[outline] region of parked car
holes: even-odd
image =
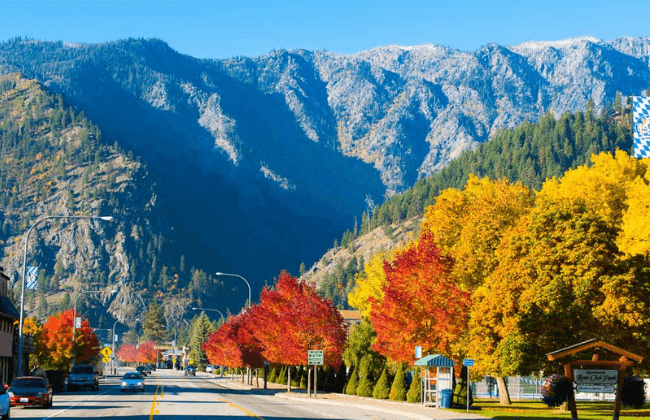
[[[214,371],[214,366],[210,364],[206,366],[205,372],[208,373],[213,373]]]
[[[9,394],[7,391],[8,385],[3,385],[5,386],[0,387],[0,415],[2,416],[2,420],[10,420],[10,411],[11,403]]]
[[[121,392],[133,390],[138,391],[144,392],[144,377],[140,373],[136,371],[137,372],[128,372],[122,377],[121,384]]]
[[[52,405],[53,392],[51,387],[47,380],[41,377],[17,377],[11,384],[7,392],[10,398],[10,406],[42,406],[49,409]]]
[[[144,366],[137,366],[136,368],[136,372],[140,373],[143,377],[147,375],[147,372]]]
[[[196,376],[196,370],[195,366],[191,365],[187,366],[186,365],[184,372],[184,376]]]
[[[151,374],[152,372],[152,368],[150,364],[145,364],[147,365],[143,365],[144,370],[147,375]]]
[[[99,389],[99,376],[97,371],[93,365],[74,365],[68,378],[68,390],[72,391],[81,388],[90,388],[95,391]]]

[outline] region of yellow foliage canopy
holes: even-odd
[[[373,298],[379,302],[383,301],[383,287],[386,283],[386,275],[384,269],[384,265],[385,261],[393,261],[392,253],[386,252],[376,254],[364,265],[364,269],[356,275],[356,286],[348,295],[348,302],[351,307],[357,308],[360,312],[362,317],[369,317],[371,309],[370,298]]]

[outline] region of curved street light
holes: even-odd
[[[222,325],[224,324],[224,316],[221,311],[217,310],[218,309],[213,309],[197,307],[192,307],[192,310],[212,311],[214,311],[220,313]]]
[[[24,302],[25,282],[27,258],[27,246],[30,234],[34,227],[45,220],[52,219],[97,219],[107,221],[113,220],[112,216],[60,216],[45,216],[37,220],[28,230],[25,237],[23,260],[22,278],[21,295],[20,312],[19,331],[18,350],[17,373],[18,377],[22,375],[22,359],[23,355],[22,351],[23,347],[23,331],[24,309]]]
[[[238,277],[244,281],[247,285],[249,290],[248,306],[250,309],[252,303],[251,298],[251,287],[249,283],[245,278],[240,275],[236,274],[231,274],[219,272],[214,273],[218,276],[225,276]]]

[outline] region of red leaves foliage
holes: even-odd
[[[67,310],[67,311],[50,316],[47,321],[43,326],[43,335],[42,335],[44,354],[39,355],[43,363],[54,368],[63,369],[69,369],[73,354],[72,340],[73,326],[73,310]],[[90,325],[88,320],[84,319],[81,324],[81,328],[75,329],[75,333],[76,363],[82,363],[99,355],[99,343]]]
[[[283,271],[273,289],[265,288],[261,294],[261,303],[242,315],[232,318],[217,331],[211,335],[209,340],[203,347],[211,362],[233,367],[238,366],[260,367],[263,359],[271,363],[294,365],[307,364],[307,349],[324,349],[325,365],[340,366],[347,333],[342,316],[329,300],[319,297],[314,289]]]
[[[462,290],[454,283],[450,273],[453,263],[449,257],[443,257],[431,234],[423,234],[419,241],[397,255],[392,264],[385,261],[384,267],[387,282],[384,288],[384,298],[383,302],[372,301],[371,320],[378,337],[372,348],[395,362],[414,362],[414,346],[421,345],[424,351],[451,354],[451,344],[465,331],[471,302],[471,293]]]
[[[124,344],[121,348],[116,351],[116,357],[120,359],[121,361],[125,362],[129,362],[131,363],[136,362],[137,356],[138,351],[135,346],[128,344]]]
[[[154,349],[154,342],[150,340],[146,342],[141,344],[140,344],[138,348],[138,352],[136,358],[136,362],[141,363],[151,363],[156,362],[159,351]]]

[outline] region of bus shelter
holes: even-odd
[[[455,362],[452,360],[440,354],[426,356],[416,361],[414,366],[422,366],[425,374],[421,375],[422,385],[421,401],[424,406],[435,406],[435,408],[440,408],[442,390],[448,389],[451,390],[453,385],[453,378]]]

